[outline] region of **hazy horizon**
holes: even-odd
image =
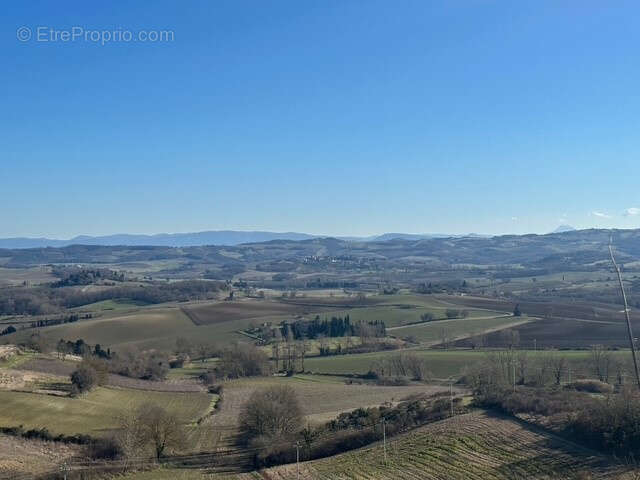
[[[0,237],[2,239],[45,239],[59,241],[69,241],[79,237],[87,237],[94,238],[120,236],[142,236],[149,237],[167,235],[191,235],[209,233],[219,233],[223,232],[244,233],[295,234],[308,235],[314,237],[355,238],[372,238],[388,234],[416,235],[435,236],[458,236],[473,235],[484,236],[521,235],[533,234],[542,235],[551,233],[555,233],[556,228],[565,227],[569,227],[574,230],[597,229],[606,229],[606,227],[593,227],[577,228],[572,225],[566,224],[559,224],[555,228],[548,231],[516,233],[512,232],[487,233],[483,232],[424,232],[402,231],[385,231],[356,235],[340,233],[334,234],[329,234],[322,232],[310,232],[295,230],[288,230],[232,229],[208,229],[193,231],[165,231],[145,233],[137,232],[118,232],[90,235],[82,233],[57,237],[49,235],[11,235]],[[629,227],[628,229],[633,229],[640,228]],[[627,229],[622,227],[621,230]]]

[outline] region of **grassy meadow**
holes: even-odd
[[[471,366],[487,358],[492,352],[491,350],[433,350],[416,348],[409,351],[426,361],[430,372],[435,378],[444,378],[460,376],[466,367]],[[376,362],[388,356],[398,354],[399,350],[347,355],[340,355],[310,358],[305,361],[305,370],[317,374],[346,375],[367,373]],[[541,356],[553,355],[566,357],[569,363],[574,369],[574,375],[585,376],[589,373],[585,364],[591,357],[590,350],[549,350],[541,351],[525,350],[526,354],[532,359]],[[630,360],[630,351],[620,350],[611,353],[614,358],[624,361]]]
[[[174,393],[99,387],[77,398],[62,397],[32,393],[9,391],[0,391],[0,426],[13,426],[22,425],[26,428],[41,428],[45,427],[55,434],[67,434],[84,433],[99,437],[117,426],[117,416],[130,412],[147,403],[157,404],[176,414],[181,421],[186,424],[192,423],[207,413],[210,409],[214,397],[205,393]]]

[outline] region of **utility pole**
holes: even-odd
[[[386,438],[386,421],[384,417],[382,418],[383,436],[383,444],[384,456],[385,466],[387,463],[387,457]]]
[[[64,480],[67,480],[67,473],[69,470],[69,468],[66,462],[65,462],[61,464],[60,469],[62,471],[63,477]]]
[[[611,260],[617,275],[620,288],[622,295],[629,339],[633,360],[636,379],[639,389],[640,387],[640,373],[638,367],[634,340],[627,301],[626,294],[625,292],[620,269],[615,260],[612,247],[613,235],[610,235],[609,250]]]
[[[295,448],[296,446],[296,470],[297,474],[296,476],[297,480],[299,480],[299,473],[300,475],[299,466],[299,453],[300,445],[299,441],[296,441]]]
[[[455,416],[454,415],[453,397],[452,386],[453,381],[451,377],[449,380],[450,386],[450,401],[451,417]]]

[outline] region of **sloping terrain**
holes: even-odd
[[[185,480],[287,480],[295,478],[306,480],[393,480],[397,479],[446,480],[585,480],[597,479],[636,480],[640,474],[610,457],[604,456],[510,418],[480,412],[476,412],[435,423],[388,440],[386,462],[382,443],[323,459],[299,463],[299,468],[293,463],[260,471],[231,475],[214,474],[203,471],[168,468],[126,475],[126,480],[176,479]]]
[[[474,413],[435,423],[390,441],[387,448],[388,459],[385,463],[382,444],[320,460],[302,463],[300,467],[300,477],[306,480],[349,479],[366,480],[402,479],[457,480],[569,479],[600,478],[623,478],[624,467],[615,464],[609,459],[554,436],[533,429],[522,423],[503,417]],[[237,477],[242,479],[257,478],[276,480],[295,478],[296,465],[287,465]]]

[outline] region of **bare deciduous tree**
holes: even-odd
[[[518,346],[520,342],[520,336],[518,331],[514,329],[505,329],[500,332],[500,337],[507,348],[512,349]]]
[[[591,350],[590,361],[592,369],[600,381],[608,383],[611,360],[611,353],[602,345],[594,345]]]
[[[444,349],[448,349],[451,339],[449,331],[445,328],[441,328],[440,333],[440,337],[443,350]]]
[[[277,438],[290,436],[295,433],[301,428],[303,419],[302,407],[294,390],[289,386],[277,385],[258,390],[253,393],[243,407],[240,414],[240,429],[248,443],[259,437]]]
[[[567,360],[565,356],[557,355],[552,355],[551,366],[555,383],[556,385],[560,385],[562,380],[563,375],[565,374],[568,366]]]
[[[147,442],[145,436],[144,429],[139,417],[138,412],[130,412],[117,418],[119,428],[115,435],[115,439],[122,451],[124,457],[123,462],[123,467],[125,471],[129,468],[129,461],[133,459],[142,457],[147,449]]]
[[[184,442],[185,437],[183,426],[175,415],[155,404],[148,403],[142,405],[135,411],[119,418],[120,429],[116,435],[116,439],[127,458],[135,458],[146,452],[152,451],[156,459],[160,459],[164,453],[179,448]]]
[[[165,452],[179,447],[184,440],[184,432],[181,424],[175,415],[168,412],[160,406],[152,404],[148,404],[140,407],[138,411],[138,422],[141,422],[140,431],[146,444],[150,444],[154,451],[155,456],[158,460]]]

